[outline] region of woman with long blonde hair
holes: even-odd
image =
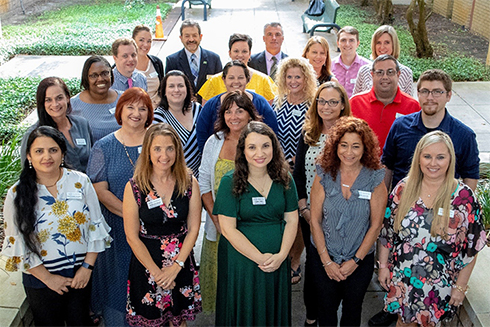
[[[442,319],[451,319],[463,301],[468,288],[467,284],[476,260],[477,253],[484,247],[486,238],[479,214],[480,207],[471,189],[454,178],[455,164],[456,159],[453,145],[449,136],[441,131],[434,131],[423,136],[416,147],[408,176],[397,184],[390,195],[380,238],[381,245],[379,255],[379,282],[389,292],[385,300],[385,311],[398,314],[397,326],[434,326]]]

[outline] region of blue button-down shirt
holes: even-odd
[[[113,69],[114,78],[114,82],[110,89],[113,89],[119,91],[123,91],[123,92],[129,88],[128,79],[128,78],[122,75],[116,68]],[[139,87],[147,91],[147,81],[145,75],[139,72],[134,71],[131,77],[133,81],[133,87]]]

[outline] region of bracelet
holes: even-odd
[[[309,209],[308,206],[306,206],[304,207],[299,209],[300,214],[301,213],[306,210]]]
[[[89,264],[85,262],[83,262],[82,265],[82,267],[87,269],[92,270],[94,269],[94,266]]]
[[[327,248],[325,247],[323,251],[320,253],[319,252],[319,256],[320,256],[324,253],[326,252]]]
[[[389,268],[389,263],[380,263],[380,261],[377,261],[378,267],[380,269]]]
[[[333,261],[329,260],[331,261],[326,262],[328,263],[323,264],[323,268],[324,267],[328,266],[333,263]]]
[[[451,286],[456,289],[466,295],[469,289],[469,286],[467,285],[463,288],[462,286],[455,284]]]

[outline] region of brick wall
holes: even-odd
[[[455,0],[454,2],[452,16],[452,21],[460,25],[464,25],[466,27],[470,26],[469,25],[471,12],[473,0]]]
[[[0,14],[3,14],[9,12],[17,11],[21,12],[21,9],[20,0],[0,0]],[[37,2],[39,2],[39,0],[22,0],[24,8],[27,10],[29,6]]]
[[[434,0],[433,7],[434,12],[439,14],[445,17],[450,19],[452,16],[452,11],[454,0]]]
[[[471,25],[471,31],[483,36],[487,39],[490,39],[490,0],[478,0],[475,2],[475,6],[473,14],[473,19]]]

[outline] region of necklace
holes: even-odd
[[[46,185],[44,184],[46,188],[49,188],[55,186],[60,179],[61,179],[62,173],[62,169],[60,169],[60,172],[58,177],[54,184],[50,185]]]
[[[264,178],[264,182],[260,184],[253,178],[249,176],[249,180],[254,187],[258,190],[260,194],[264,195],[266,186],[269,182],[269,180],[268,178]]]
[[[124,139],[122,135],[121,134],[121,138],[124,149],[128,159],[129,159],[129,161],[133,168],[135,167],[133,162],[127,150],[127,147],[125,145]]]

